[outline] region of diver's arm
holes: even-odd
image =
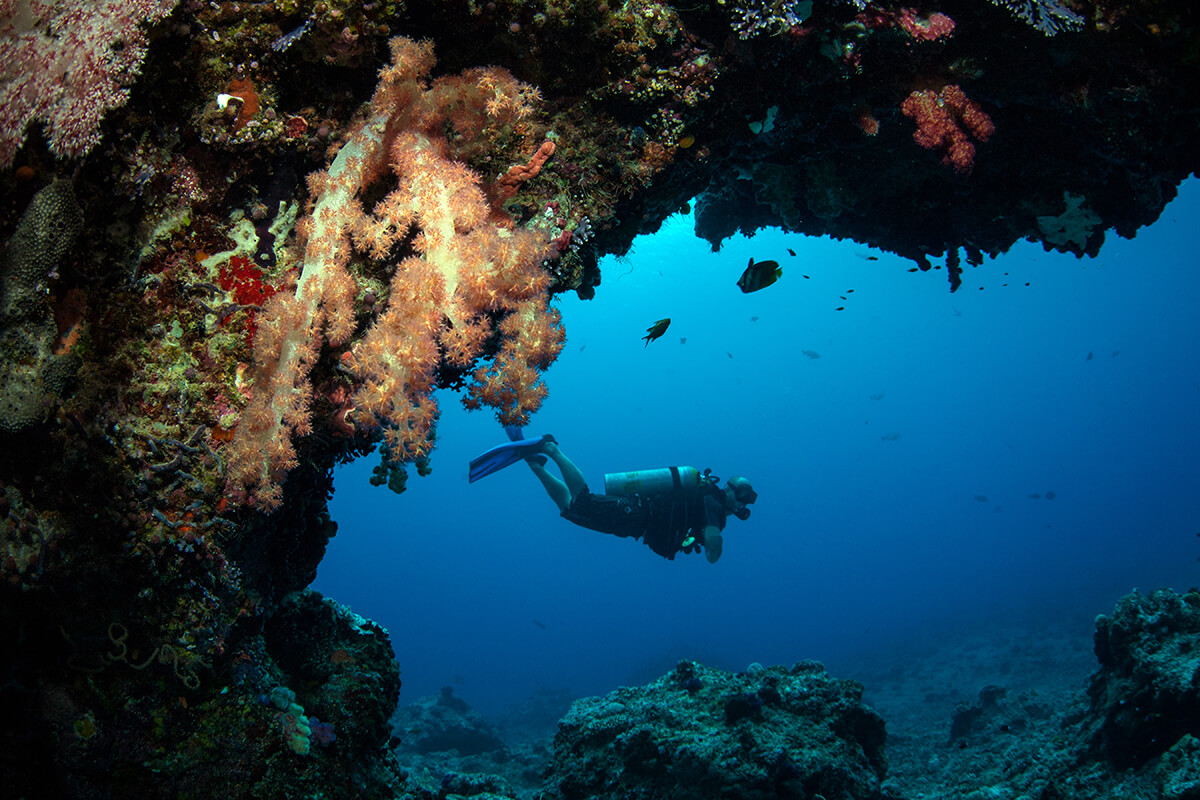
[[[721,556],[723,541],[721,530],[715,526],[706,526],[704,530],[704,544],[705,556],[710,563],[715,563]]]

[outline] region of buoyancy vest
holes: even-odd
[[[718,528],[723,528],[725,519],[724,504],[724,492],[709,480],[703,480],[695,491],[685,493],[674,491],[662,492],[641,497],[648,511],[648,522],[643,541],[657,554],[672,561],[679,552],[688,554],[702,551],[703,531],[711,519],[707,506],[713,507],[712,521]]]

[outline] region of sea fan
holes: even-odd
[[[1061,32],[1079,30],[1083,23],[1083,18],[1062,4],[1061,0],[991,0],[994,4],[1002,7],[1045,35],[1052,36]]]

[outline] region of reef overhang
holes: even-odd
[[[22,721],[5,735],[4,784],[32,795],[170,794],[292,797],[317,785],[346,796],[403,785],[387,749],[386,719],[400,682],[384,630],[305,590],[336,527],[325,509],[335,463],[378,450],[377,481],[396,490],[430,466],[438,413],[430,392],[447,386],[510,422],[521,422],[547,392],[540,376],[562,347],[562,326],[547,299],[567,290],[604,301],[599,261],[694,202],[698,235],[713,243],[766,226],[856,240],[942,271],[954,291],[963,269],[1026,238],[1080,256],[1098,254],[1108,230],[1127,237],[1154,220],[1200,159],[1199,13],[1186,0],[885,3],[750,1],[675,6],[652,2],[207,3],[142,2],[79,9],[22,2],[0,30],[4,95],[0,108],[4,257],[0,281],[0,563],[4,578],[5,696]]]

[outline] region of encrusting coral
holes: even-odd
[[[345,417],[365,430],[380,427],[392,461],[420,459],[429,452],[438,409],[432,395],[440,362],[468,370],[498,335],[500,352],[490,369],[478,369],[468,405],[496,405],[503,423],[524,423],[546,394],[539,375],[556,357],[564,340],[558,314],[546,305],[550,278],[541,267],[549,243],[538,232],[516,229],[481,186],[481,177],[460,160],[479,151],[500,129],[530,116],[537,92],[499,68],[480,68],[424,83],[435,62],[431,43],[397,37],[391,41],[392,64],[383,69],[366,118],[345,143],[328,170],[309,176],[308,183],[316,204],[298,229],[305,242],[302,272],[294,293],[280,292],[267,303],[254,345],[259,367],[252,400],[243,412],[230,454],[231,486],[249,489],[261,506],[274,507],[280,500],[280,485],[296,458],[290,437],[311,431],[309,374],[323,343],[334,349],[348,347],[355,333],[354,300],[358,288],[348,269],[355,251],[376,260],[401,257],[392,274],[387,307],[362,338],[341,353],[341,367],[354,377],[353,408]],[[368,212],[359,198],[390,175],[396,185]]]

